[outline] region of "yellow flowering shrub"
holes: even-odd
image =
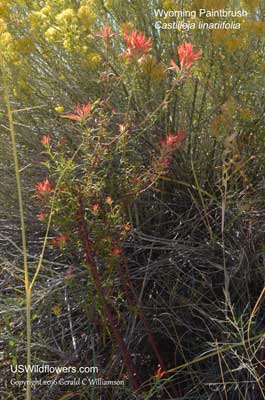
[[[91,7],[87,6],[84,5],[79,8],[77,14],[80,20],[85,27],[90,27],[94,22],[96,18],[96,16],[94,12],[92,11]]]
[[[8,1],[2,0],[0,2],[0,16],[6,18],[8,17],[10,12],[9,7]]]
[[[0,18],[0,34],[6,31],[7,29],[7,25],[3,18]]]
[[[50,16],[52,12],[52,8],[50,4],[48,4],[40,10],[41,14],[48,16]]]
[[[5,32],[3,32],[0,36],[0,44],[2,48],[3,49],[4,49],[6,53],[13,49],[13,40],[12,36],[9,31],[8,33],[7,31]]]
[[[56,15],[55,19],[58,24],[62,26],[77,22],[76,17],[75,11],[71,8],[69,8],[62,11],[58,14]]]
[[[48,41],[53,42],[59,39],[60,35],[58,28],[53,27],[49,27],[45,33],[44,35],[47,40]]]

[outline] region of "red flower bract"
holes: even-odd
[[[180,130],[177,135],[173,136],[174,135],[167,135],[166,138],[166,144],[168,145],[172,145],[183,140],[185,137],[185,132],[186,131]]]
[[[193,44],[191,43],[183,43],[178,46],[178,54],[180,62],[181,69],[186,70],[187,70],[192,66],[193,62],[200,58],[202,54],[202,50],[200,50],[196,53],[194,53],[193,48]],[[173,68],[179,71],[179,68],[176,63],[172,60],[171,59],[171,64]]]
[[[175,150],[181,146],[186,137],[185,131],[181,130],[179,131],[178,131],[177,135],[166,135],[166,137],[163,141],[163,138],[160,142],[160,148],[163,153],[168,153]]]
[[[47,216],[48,215],[42,212],[38,214],[37,215],[37,219],[40,221],[44,221],[46,218]]]
[[[113,248],[111,252],[113,253],[111,254],[117,255],[121,255],[121,251],[122,252],[120,248],[116,247],[114,248]]]
[[[52,186],[49,181],[47,177],[43,182],[37,182],[36,185],[36,189],[38,193],[39,196],[44,196],[48,194],[46,193],[50,193],[53,190]]]
[[[93,36],[98,37],[104,40],[108,40],[114,36],[116,36],[114,35],[116,34],[111,32],[111,27],[109,25],[105,25],[100,32],[100,34],[97,34]]]
[[[109,25],[106,25],[102,30],[102,36],[106,38],[109,38],[111,34],[111,29]]]
[[[170,159],[169,158],[166,158],[162,159],[162,164],[164,168],[168,168],[170,165]]]
[[[100,204],[96,203],[92,205],[92,210],[94,213],[98,213],[99,209],[99,205]]]
[[[81,106],[79,102],[77,105],[76,112],[76,114],[69,114],[63,115],[60,117],[65,118],[66,118],[77,121],[82,122],[90,115],[92,106],[92,102],[91,104],[90,102],[86,104]]]
[[[44,146],[48,146],[50,143],[50,137],[48,136],[43,136],[41,140],[41,142]]]
[[[155,375],[155,377],[159,379],[163,377],[165,373],[164,370],[163,372],[161,367],[159,367],[156,372]]]
[[[63,248],[65,244],[68,239],[68,238],[67,234],[61,234],[57,236],[51,240],[51,243],[55,246],[57,246],[61,248],[61,249]]]
[[[150,38],[146,39],[143,33],[142,32],[136,33],[138,32],[134,31],[130,34],[126,33],[124,35],[124,40],[127,47],[126,51],[124,53],[127,58],[140,57],[144,56],[148,51],[149,53],[152,43],[152,39]]]

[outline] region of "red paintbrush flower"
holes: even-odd
[[[44,196],[48,194],[46,193],[50,193],[53,190],[52,186],[49,181],[47,177],[43,182],[37,182],[36,185],[36,189],[38,193],[39,196]]]
[[[122,252],[120,248],[116,247],[114,248],[113,248],[111,252],[113,252],[111,253],[118,256],[121,255]]]
[[[97,214],[99,211],[99,205],[100,204],[96,203],[92,205],[92,211]]]
[[[109,25],[105,25],[100,32],[100,34],[96,34],[93,36],[98,37],[104,40],[108,40],[116,35],[114,34],[116,33],[112,33],[111,31],[111,27]]]
[[[48,136],[43,136],[41,140],[41,142],[44,146],[48,146],[50,143],[50,137]]]
[[[182,141],[185,137],[185,131],[181,130],[177,132],[179,133],[178,134],[174,136],[175,135],[167,135],[166,138],[166,144],[170,146],[173,145],[178,142]]]
[[[164,168],[168,168],[170,165],[170,160],[167,156],[167,158],[162,159],[162,164]]]
[[[125,50],[124,54],[127,58],[142,57],[148,52],[150,51],[152,43],[152,39],[150,38],[146,39],[143,33],[142,32],[136,33],[138,32],[134,31],[130,34],[126,33],[124,35],[124,40],[127,47],[126,52]]]
[[[37,213],[37,218],[39,221],[43,221],[47,218],[47,214],[46,214],[42,212],[38,214]]]
[[[51,243],[55,246],[56,246],[60,247],[61,250],[63,248],[65,244],[68,239],[68,238],[67,234],[61,234],[57,236],[51,240]]]
[[[181,146],[186,137],[185,131],[181,130],[179,131],[178,131],[177,135],[166,135],[166,137],[164,141],[163,138],[160,142],[160,147],[162,152],[164,153],[166,152],[167,153],[175,150]]]
[[[182,70],[187,70],[192,66],[193,62],[200,58],[202,54],[202,50],[200,50],[196,53],[194,53],[193,48],[193,44],[191,43],[182,43],[182,44],[178,46],[178,53],[180,64]],[[179,71],[179,68],[177,64],[172,60],[171,59],[171,64],[173,69]]]
[[[186,69],[190,68],[190,67],[194,61],[201,57],[202,53],[202,50],[200,50],[196,53],[193,52],[193,44],[191,43],[182,43],[178,48],[178,53],[181,67],[185,68]]]
[[[128,232],[132,230],[132,226],[129,222],[125,224],[124,223],[124,227],[123,225],[125,232]]]
[[[76,114],[69,114],[63,115],[60,117],[65,118],[66,118],[77,121],[82,122],[90,115],[92,106],[92,102],[91,104],[90,102],[86,104],[81,106],[79,102],[77,105],[76,112]]]
[[[165,373],[166,372],[161,370],[163,369],[160,367],[159,367],[156,372],[155,375],[155,377],[159,379],[163,377]]]

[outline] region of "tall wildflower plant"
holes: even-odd
[[[105,26],[94,38],[103,42],[105,69],[103,74],[105,82],[103,98],[91,99],[85,104],[77,104],[75,112],[66,113],[58,117],[64,119],[66,124],[70,124],[75,145],[79,150],[74,160],[66,138],[55,139],[45,136],[41,141],[47,158],[45,162],[49,176],[36,183],[36,196],[39,200],[41,208],[37,218],[45,223],[47,215],[51,214],[51,199],[53,202],[53,226],[56,233],[51,242],[56,251],[74,254],[88,270],[93,286],[91,297],[96,298],[97,310],[102,317],[101,329],[110,333],[113,346],[118,346],[123,358],[132,387],[137,391],[141,386],[141,380],[128,346],[123,337],[123,324],[119,319],[120,311],[118,305],[112,300],[119,295],[126,299],[127,307],[136,307],[136,314],[142,322],[157,361],[163,370],[167,368],[142,310],[137,306],[138,299],[127,268],[121,266],[126,263],[126,255],[123,250],[123,243],[133,228],[128,205],[144,192],[157,184],[162,175],[166,174],[175,152],[184,149],[186,134],[182,129],[175,133],[166,132],[157,144],[156,154],[150,156],[149,163],[143,170],[142,165],[131,158],[134,146],[134,123],[131,117],[131,109],[135,95],[133,85],[127,98],[128,104],[123,114],[112,109],[109,79],[112,68],[109,51],[113,40],[119,40],[118,35],[113,33],[109,26]],[[133,67],[134,79],[136,83],[142,62],[152,50],[152,41],[141,33],[134,31],[123,36],[124,50],[121,56],[128,60],[127,68]],[[200,57],[202,52],[193,55],[191,43],[185,45],[190,50],[188,56],[181,54],[180,69],[174,71],[173,91],[176,84],[184,83],[190,73],[191,64]],[[66,171],[57,187],[56,198],[53,197],[53,181],[57,180],[62,171]],[[116,292],[115,280],[118,273],[123,284],[123,293]],[[171,66],[165,68],[171,75]],[[166,94],[166,102],[172,92]],[[183,62],[184,57],[189,58],[187,62]]]
[[[139,31],[125,32],[121,39],[124,49],[121,55],[126,60],[125,67],[133,68],[134,83],[128,94],[128,105],[125,113],[118,114],[111,106],[109,81],[110,71],[114,70],[110,55],[111,43],[118,35],[107,25],[95,36],[95,40],[102,40],[105,70],[103,79],[105,84],[103,97],[84,104],[77,103],[75,112],[61,115],[62,119],[71,121],[76,149],[71,155],[67,144],[67,139],[62,137],[55,141],[52,136],[43,136],[41,140],[47,159],[45,163],[49,176],[45,176],[42,181],[36,183],[36,196],[41,207],[36,219],[47,224],[45,237],[38,264],[31,277],[29,273],[27,254],[26,229],[24,218],[22,191],[13,117],[7,80],[8,69],[3,57],[2,66],[2,79],[12,145],[19,207],[24,263],[24,276],[26,307],[27,376],[26,399],[31,400],[31,310],[32,290],[40,272],[46,246],[50,244],[54,247],[55,251],[75,253],[82,261],[88,270],[95,289],[94,294],[99,301],[103,317],[102,329],[110,332],[123,357],[132,386],[137,390],[141,385],[141,380],[128,347],[123,337],[123,329],[119,316],[119,310],[109,295],[115,291],[114,280],[118,271],[124,284],[124,293],[128,307],[137,307],[138,301],[128,270],[121,268],[122,261],[126,264],[126,256],[123,252],[122,244],[133,228],[133,222],[130,218],[127,204],[154,185],[168,169],[174,152],[182,149],[185,142],[185,131],[166,132],[157,145],[157,153],[150,158],[147,169],[132,161],[131,156],[133,149],[133,120],[130,116],[132,105],[136,98],[136,82],[141,66],[149,56],[152,50],[152,40]],[[176,83],[180,83],[188,77],[192,63],[201,56],[201,52],[194,55],[192,44],[182,44],[179,50],[180,68],[172,61],[175,75],[172,91]],[[157,360],[163,370],[167,368],[143,313],[140,308],[136,313],[142,321]],[[55,234],[49,243],[48,236],[52,220]],[[116,77],[126,86],[122,73]],[[99,267],[99,260],[104,261],[105,268]],[[166,94],[164,104],[168,101],[171,91]],[[165,66],[168,73],[173,68]]]
[[[73,349],[75,357],[83,345],[75,340],[80,331],[81,341],[87,337],[79,323],[79,315],[87,312],[84,331],[89,327],[93,351],[86,345],[85,355],[100,365],[106,374],[130,379],[131,387],[145,391],[144,398],[199,398],[223,396],[260,398],[264,373],[264,337],[262,321],[264,260],[263,228],[264,102],[264,0],[244,0],[244,6],[250,14],[242,19],[240,30],[186,30],[156,29],[155,2],[99,0],[46,2],[5,0],[0,2],[0,40],[3,53],[9,57],[3,69],[5,80],[5,102],[7,106],[20,205],[24,262],[25,302],[18,298],[13,275],[14,269],[4,265],[4,277],[11,275],[16,302],[27,305],[27,365],[36,360],[31,351],[31,325],[36,324],[41,339],[45,341],[46,318],[38,306],[47,293],[62,304],[50,308],[52,329],[67,323],[63,309],[67,296],[59,297],[60,289],[70,292],[75,314],[62,347],[62,357]],[[23,170],[23,181],[35,194],[33,214],[46,232],[40,258],[34,269],[32,258],[28,263],[17,150],[22,163],[32,160],[32,148],[43,145],[42,168],[36,168],[35,160]],[[18,358],[23,359],[20,343],[24,318],[13,321],[13,298],[4,292],[3,304],[14,328],[6,357],[14,364]],[[169,0],[160,3],[165,13],[164,24],[171,23],[170,12],[176,2]],[[27,238],[37,237],[33,219],[27,226]],[[9,321],[4,321],[3,334],[4,341],[10,339]],[[45,247],[49,248],[49,263],[42,271],[42,263]],[[183,1],[183,7],[198,9],[200,1]],[[41,396],[60,397],[61,389],[57,387]],[[4,149],[1,153],[1,167],[10,165]],[[127,396],[114,389],[108,398],[123,398]],[[61,286],[53,290],[49,283],[59,276]],[[10,204],[8,182],[4,177],[5,189],[6,204]],[[40,271],[43,278],[50,278],[47,286],[38,279]],[[230,7],[227,0],[219,0],[220,8]],[[215,8],[213,0],[206,0],[204,7]],[[43,351],[43,361],[55,355]],[[24,204],[32,206],[33,198],[27,197]],[[8,374],[8,367],[5,361],[1,369]],[[34,346],[39,343],[32,328]],[[16,77],[10,85],[9,71]],[[52,268],[53,255],[56,260],[56,270]],[[16,147],[14,125],[19,139]],[[3,240],[11,243],[7,234]],[[30,398],[30,385],[26,394]]]

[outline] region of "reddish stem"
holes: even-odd
[[[123,355],[124,361],[128,371],[129,377],[134,389],[138,389],[140,385],[140,381],[136,370],[133,363],[131,356],[127,347],[121,335],[117,326],[117,323],[112,313],[111,308],[106,298],[99,273],[98,272],[96,263],[94,259],[94,254],[93,245],[88,232],[87,224],[84,217],[85,212],[84,209],[82,198],[79,198],[78,226],[79,233],[81,241],[83,246],[86,264],[89,266],[92,278],[95,284],[97,290],[100,295],[103,304],[106,320],[109,322],[109,326]]]

